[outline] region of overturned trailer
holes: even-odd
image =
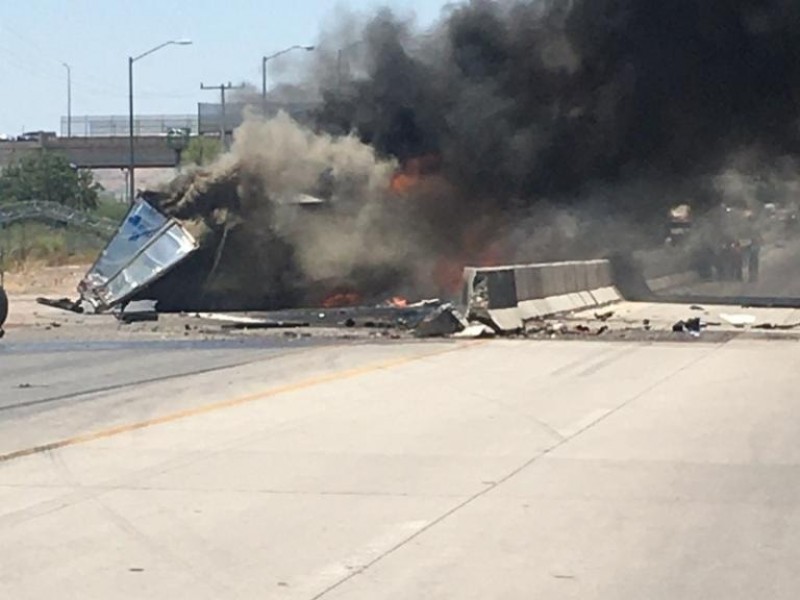
[[[144,200],[137,199],[120,225],[116,233],[78,285],[81,303],[88,303],[95,313],[110,310],[142,295],[153,283],[187,259],[198,247],[198,242],[185,226],[175,219],[165,215]]]
[[[431,284],[435,252],[449,247],[445,240],[432,235],[420,217],[432,203],[405,197],[400,199],[390,186],[396,163],[379,158],[374,150],[351,136],[335,137],[306,130],[282,115],[268,121],[253,119],[238,129],[233,148],[208,168],[184,172],[161,189],[142,192],[115,235],[79,286],[80,304],[98,311],[113,310],[135,300],[154,300],[160,312],[194,311],[273,310],[304,307],[370,304],[395,296],[439,297],[438,285]]]
[[[253,214],[242,208],[237,191],[239,175],[233,174],[196,188],[194,184],[178,183],[178,189],[142,193],[119,226],[118,230],[79,284],[79,301],[44,302],[75,311],[105,312],[124,309],[131,301],[153,300],[159,312],[222,310],[274,310],[304,306],[334,305],[344,297],[353,304],[373,299],[356,291],[365,288],[379,290],[388,289],[397,278],[396,270],[384,268],[365,273],[356,268],[345,277],[311,277],[299,267],[295,247],[274,225],[275,213],[279,213],[285,230],[292,222],[303,223],[323,218],[330,207],[325,199],[305,193],[294,194],[272,200],[270,209]]]

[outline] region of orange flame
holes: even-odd
[[[393,176],[390,185],[390,189],[398,195],[402,195],[407,193],[421,182],[425,176],[430,175],[438,171],[440,159],[434,155],[427,155],[408,159],[402,167]]]
[[[407,307],[409,303],[407,299],[401,296],[395,296],[386,301],[387,305],[392,307],[401,308]]]
[[[336,292],[326,297],[322,302],[322,307],[327,308],[339,308],[359,305],[361,301],[361,297],[357,292],[351,291],[346,292]]]

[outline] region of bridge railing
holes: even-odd
[[[59,223],[72,227],[81,228],[92,232],[104,237],[110,237],[116,230],[119,224],[111,219],[97,216],[89,212],[69,207],[59,203],[35,200],[29,201],[0,204],[0,229],[14,223],[22,221],[43,221]]]

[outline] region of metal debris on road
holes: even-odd
[[[742,328],[748,325],[754,324],[756,320],[756,316],[745,314],[732,314],[720,313],[720,318],[737,328]]]
[[[692,318],[684,321],[682,320],[675,323],[672,328],[672,332],[684,332],[699,335],[703,326],[703,324],[699,318]]]
[[[474,339],[495,337],[496,333],[493,329],[483,324],[470,324],[463,330],[452,335],[453,338],[464,339]]]
[[[753,325],[752,329],[767,330],[792,330],[800,327],[800,323],[783,324],[763,323],[761,324]]]
[[[159,315],[156,309],[156,302],[148,300],[136,301],[126,304],[119,310],[114,311],[114,315],[122,324],[128,324],[142,322],[149,322],[158,321]]]
[[[428,337],[439,337],[456,334],[466,329],[468,324],[449,302],[440,306],[422,320],[414,330],[414,335],[421,338]]]
[[[243,323],[242,322],[226,323],[221,325],[221,329],[234,330],[268,329],[296,328],[309,327],[310,323],[306,322],[276,321],[262,320],[264,321],[259,321]]]
[[[80,314],[81,314],[85,311],[80,304],[80,300],[74,301],[68,298],[52,299],[42,297],[39,297],[35,299],[38,304]]]

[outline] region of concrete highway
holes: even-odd
[[[26,338],[23,329],[10,330],[0,349],[0,597],[18,599],[259,598],[325,599],[492,598],[737,599],[796,598],[800,583],[800,426],[797,397],[800,374],[796,340],[688,338],[669,343],[521,340],[390,342],[249,337],[245,340],[109,339]]]

